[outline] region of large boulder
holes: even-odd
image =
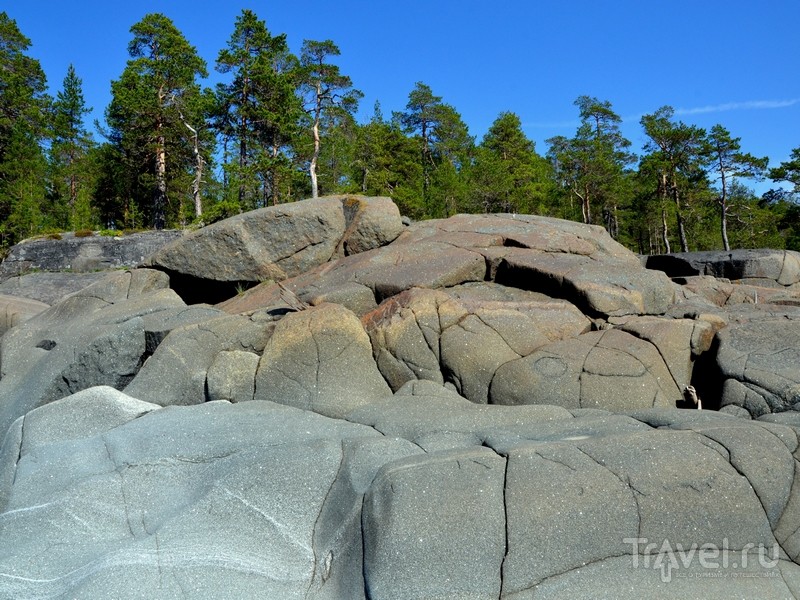
[[[160,325],[158,313],[185,306],[179,297],[167,287],[168,279],[163,273],[144,269],[114,273],[73,295],[7,332],[0,343],[0,431],[4,432],[16,418],[41,405],[96,385],[106,385],[121,389],[134,378],[146,357],[148,330],[151,323]]]
[[[512,295],[504,286],[486,283],[466,288],[460,287],[451,295],[449,289],[441,290],[412,289],[392,297],[362,319],[372,342],[375,359],[382,373],[395,391],[411,379],[425,379],[441,383],[450,382],[460,394],[474,402],[487,403],[488,389],[495,372],[502,364],[528,355],[538,348],[554,341],[579,335],[589,329],[590,321],[571,304],[520,290]],[[492,300],[493,295],[508,300]]]
[[[283,282],[283,286],[306,303],[334,302],[343,304],[358,314],[365,314],[385,299],[414,287],[438,289],[487,280],[568,300],[592,316],[664,313],[674,299],[675,287],[664,274],[644,269],[636,256],[613,240],[602,228],[529,215],[458,215],[448,219],[424,222],[411,227],[388,246],[323,265],[314,270]],[[232,314],[276,305],[281,289],[275,284],[265,283],[219,306]]]
[[[265,346],[275,327],[275,322],[271,316],[262,314],[248,316],[231,315],[216,311],[213,317],[183,323],[170,330],[130,383],[124,388],[126,393],[134,397],[162,406],[199,404],[213,399],[242,401],[253,399],[253,395],[242,397],[241,392],[252,390],[253,374],[245,370],[239,373],[246,378],[234,387],[223,383],[224,376],[221,354],[232,352],[244,352],[258,356],[263,352]],[[236,397],[225,397],[235,389]]]
[[[25,274],[32,271],[89,273],[95,271],[137,267],[150,255],[160,248],[181,236],[181,231],[170,230],[135,233],[122,236],[109,236],[101,235],[77,236],[71,233],[62,234],[58,239],[43,238],[27,240],[13,246],[0,265],[0,281]]]
[[[577,337],[549,344],[525,357],[505,363],[498,368],[491,383],[489,401],[496,404],[554,404],[568,408],[599,408],[621,411],[632,410],[637,408],[674,406],[684,396],[659,351],[652,343],[617,329],[584,333]]]
[[[368,250],[390,242],[401,233],[402,225],[397,207],[387,198],[369,198],[357,196],[332,196],[263,208],[234,216],[191,233],[155,253],[147,260],[147,265],[164,270],[178,277],[220,282],[257,282],[267,280],[277,281],[298,275],[330,260],[334,257]]]
[[[787,315],[779,319],[761,319],[731,324],[717,334],[718,344],[716,360],[723,379],[721,406],[733,405],[744,407],[754,418],[767,413],[791,410],[800,410],[800,349],[797,344],[800,337],[800,315]]]
[[[647,269],[655,269],[665,272],[671,277],[706,275],[733,280],[767,281],[783,286],[789,286],[800,282],[800,253],[786,250],[752,249],[739,249],[731,251],[715,251],[680,253],[648,256],[646,260]]]
[[[369,339],[359,320],[353,313],[338,305],[325,304],[288,315],[279,321],[262,354],[255,380],[255,399],[283,403],[340,419],[355,408],[390,395],[391,391],[374,363]]]

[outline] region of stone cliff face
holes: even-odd
[[[796,253],[766,251],[649,259],[651,270],[597,227],[524,215],[463,215],[405,226],[390,200],[343,196],[254,211],[180,237],[144,258],[139,267],[83,282],[65,298],[34,307],[0,341],[0,597],[161,598],[397,598],[790,597],[800,586],[800,499],[795,484],[800,401],[800,262]],[[703,411],[684,401],[690,384],[702,397]],[[41,289],[33,275],[14,278],[19,289]],[[718,551],[717,562],[698,554],[702,545]]]

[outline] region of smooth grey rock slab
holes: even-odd
[[[710,275],[732,280],[753,279],[768,279],[787,287],[800,281],[800,253],[786,250],[752,249],[738,249],[731,251],[716,251],[681,253],[648,256],[646,264],[647,268],[660,270],[672,277],[699,275]]]
[[[77,237],[70,233],[62,234],[62,240],[38,239],[26,240],[12,247],[8,255],[0,265],[0,280],[24,274],[34,270],[53,272],[63,271],[84,272],[137,267],[150,255],[163,246],[180,237],[183,232],[174,230],[134,233],[118,237],[94,235],[85,237]]]
[[[135,270],[128,272],[116,272],[64,300],[6,333],[0,342],[1,371],[0,388],[0,431],[4,432],[15,419],[36,407],[92,386],[105,385],[121,388],[128,384],[138,371],[146,350],[147,325],[145,319],[163,311],[185,306],[178,296],[169,289],[166,275],[155,271]]]
[[[503,505],[505,470],[505,459],[485,447],[410,457],[384,466],[378,474],[364,500],[363,524],[365,561],[364,570],[368,598],[410,600],[458,598],[492,599],[499,597],[501,588],[501,566],[505,550],[506,523]]]
[[[274,404],[254,401],[235,405],[217,401],[200,406],[156,408],[102,387],[39,408],[24,418],[29,422],[5,443],[22,447],[15,459],[13,483],[0,513],[0,597],[154,598],[201,597],[215,589],[214,597],[235,598],[364,598],[360,501],[381,465],[420,451],[406,441],[385,438],[372,429]],[[57,420],[82,416],[91,401],[99,402],[108,417],[96,424],[48,439]]]
[[[0,293],[32,299],[51,305],[55,304],[66,297],[87,287],[99,281],[107,276],[108,272],[77,273],[69,272],[35,272],[12,277],[0,282]]]

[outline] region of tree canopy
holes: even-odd
[[[612,237],[641,254],[764,245],[800,249],[800,147],[791,150],[789,159],[770,169],[767,158],[753,156],[722,124],[707,130],[675,119],[675,111],[668,105],[640,118],[643,146],[635,149],[622,132],[622,120],[609,100],[583,94],[575,99],[578,121],[574,134],[551,137],[541,151],[528,136],[517,112],[502,110],[478,142],[457,109],[422,80],[410,89],[404,108],[385,117],[378,102],[369,118],[359,121],[357,83],[339,66],[342,50],[334,40],[304,40],[295,55],[285,34],[273,33],[252,9],[238,14],[225,47],[220,49],[213,64],[220,82],[210,87],[206,62],[166,14],[149,13],[131,27],[127,64],[111,85],[112,96],[96,141],[85,123],[88,114],[79,73],[70,65],[54,98],[48,95],[44,71],[30,52],[31,44],[8,13],[0,11],[0,243],[5,246],[32,235],[63,229],[174,227],[202,224],[252,209],[336,192],[390,196],[411,219],[440,218],[460,212],[532,213],[570,219],[604,227]],[[776,184],[759,197],[748,185],[767,176]]]

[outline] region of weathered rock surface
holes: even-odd
[[[800,499],[794,482],[798,437],[793,427],[696,411],[646,410],[628,416],[536,406],[477,406],[429,382],[411,382],[383,412],[374,405],[356,411],[380,418],[380,425],[357,424],[270,402],[212,402],[197,406],[160,408],[106,388],[94,388],[38,408],[15,422],[0,449],[0,596],[19,598],[54,596],[81,598],[204,597],[211,588],[221,598],[438,598],[609,597],[721,597],[727,595],[790,597],[800,581],[798,531]],[[451,447],[425,448],[395,433],[431,440],[438,424],[440,440],[449,430],[475,434],[472,441],[450,436]],[[699,557],[701,544],[717,552]],[[88,409],[96,412],[95,420],[82,419]],[[743,581],[727,588],[735,572]],[[620,595],[619,577],[627,581]]]
[[[717,362],[724,380],[721,404],[743,406],[754,418],[770,412],[800,409],[800,318],[792,319],[783,318],[759,320],[730,325],[717,334],[718,341]]]
[[[304,311],[287,315],[279,322],[264,349],[255,378],[255,399],[287,404],[336,418],[341,418],[357,407],[392,394],[372,360],[369,339],[357,317],[344,307],[333,304],[324,304]]]
[[[505,363],[497,370],[491,383],[490,401],[497,404],[554,404],[568,408],[605,408],[622,411],[646,407],[673,406],[682,398],[682,393],[657,348],[653,344],[617,329],[587,333],[577,337],[549,344],[525,357]]]
[[[679,277],[699,275],[706,275],[733,280],[768,280],[783,286],[789,286],[800,282],[800,253],[792,251],[757,249],[739,249],[728,252],[720,251],[677,253],[666,255],[654,255],[646,258],[646,268],[660,270],[672,277]]]
[[[298,275],[337,256],[365,251],[390,242],[400,234],[402,226],[398,209],[388,198],[369,198],[357,196],[332,196],[324,198],[269,207],[234,216],[189,234],[157,252],[147,261],[147,265],[186,277],[223,282],[281,280]]]
[[[107,236],[95,235],[84,237],[77,237],[72,234],[63,234],[61,239],[37,239],[27,240],[14,246],[0,265],[0,281],[26,274],[32,271],[58,272],[69,271],[78,273],[134,267],[139,266],[145,258],[154,253],[159,248],[169,243],[182,235],[180,231],[170,230],[127,234],[123,236]]]
[[[363,318],[371,339],[376,361],[382,373],[395,391],[411,379],[425,379],[441,383],[450,382],[459,393],[473,402],[484,403],[488,402],[488,388],[497,369],[505,363],[528,355],[541,346],[588,331],[591,322],[575,307],[565,301],[543,300],[528,292],[534,299],[526,298],[523,291],[515,294],[516,300],[508,301],[475,299],[495,293],[497,297],[512,296],[504,286],[489,283],[468,288],[474,295],[462,288],[457,292],[458,300],[445,291],[414,288],[391,298]]]
[[[663,273],[645,270],[633,254],[612,240],[602,228],[575,224],[548,218],[522,215],[459,215],[446,220],[425,222],[413,226],[389,246],[331,263],[284,283],[297,296],[308,303],[341,302],[358,314],[364,314],[385,299],[412,287],[440,288],[489,279],[507,285],[567,299],[593,315],[658,314],[665,312],[674,299],[674,286]],[[275,284],[259,286],[220,306],[228,312],[243,312],[275,304],[279,291]]]
[[[108,385],[121,389],[135,376],[145,357],[148,322],[156,318],[158,313],[184,305],[178,296],[167,287],[168,279],[163,273],[147,270],[135,270],[127,272],[117,272],[59,303],[6,333],[0,342],[0,430],[5,431],[16,418],[43,404],[96,385]]]
[[[0,336],[13,327],[26,321],[47,309],[49,305],[39,301],[21,297],[11,296],[4,294],[0,294]]]
[[[55,304],[66,297],[104,279],[108,273],[100,271],[88,273],[58,272],[35,272],[9,278],[0,283],[0,293],[36,300],[49,305]]]
[[[519,215],[464,215],[402,227],[391,201],[347,196],[309,201],[231,219],[186,237],[151,261],[156,268],[113,273],[70,296],[54,292],[50,307],[9,329],[0,341],[0,598],[298,598],[339,599],[797,597],[800,589],[800,415],[799,310],[789,253],[749,253],[734,282],[704,274],[675,278],[650,270],[598,227]],[[13,279],[24,298],[44,298],[46,282],[33,274]],[[691,394],[700,394],[703,410],[677,410]],[[234,283],[274,279],[237,294]]]

